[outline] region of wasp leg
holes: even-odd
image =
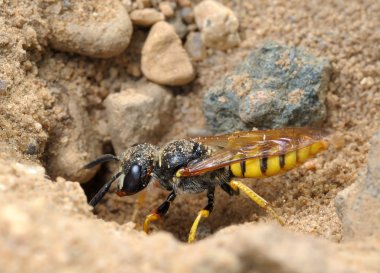
[[[239,195],[240,191],[239,193],[239,189],[236,190],[231,187],[228,183],[223,183],[220,185],[223,190],[228,194],[231,196],[235,195]]]
[[[141,191],[135,203],[133,213],[131,219],[132,222],[136,222],[136,218],[139,211],[140,207],[144,202],[146,195],[146,191]]]
[[[171,192],[165,201],[156,209],[146,216],[144,223],[144,230],[147,234],[149,232],[149,228],[150,222],[155,221],[159,219],[165,215],[169,209],[171,202],[175,199],[176,195],[174,191],[172,192]]]
[[[212,211],[213,211],[214,205],[214,194],[215,188],[210,188],[207,193],[208,201],[207,205],[203,209],[199,211],[197,216],[193,223],[193,224],[189,233],[188,239],[188,243],[190,243],[194,242],[198,226],[201,219],[202,218],[207,218]]]
[[[247,186],[245,185],[241,182],[234,180],[233,179],[230,183],[231,188],[235,190],[239,189],[247,195],[248,197],[262,208],[266,210],[271,216],[279,222],[282,226],[285,225],[284,221],[278,216],[268,202],[260,196]]]
[[[112,177],[98,192],[90,201],[89,204],[94,207],[95,207],[104,196],[109,190],[113,182],[119,178],[119,176],[123,173],[119,172],[112,176]]]

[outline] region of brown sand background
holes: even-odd
[[[198,76],[191,85],[181,88],[173,88],[176,104],[174,111],[175,122],[162,142],[187,136],[190,128],[196,130],[204,127],[201,105],[203,94],[213,83],[240,63],[243,58],[264,42],[270,40],[307,49],[315,55],[328,58],[332,65],[332,74],[326,102],[328,110],[327,120],[323,126],[329,132],[331,144],[328,150],[307,164],[282,176],[253,181],[248,184],[258,193],[272,203],[276,210],[287,222],[286,229],[324,238],[333,242],[340,242],[342,238],[341,226],[333,202],[337,193],[351,184],[366,163],[369,140],[372,134],[380,128],[380,11],[380,1],[361,1],[237,1],[222,1],[238,15],[242,41],[239,47],[225,52],[209,50],[207,59],[194,63]],[[108,94],[129,86],[136,79],[127,73],[134,67],[139,65],[139,52],[147,32],[138,30],[134,33],[130,47],[119,57],[100,60],[54,51],[47,44],[48,27],[41,17],[37,2],[21,1],[16,5],[6,1],[1,6],[1,30],[11,41],[23,38],[15,47],[2,52],[0,70],[3,78],[13,83],[6,95],[0,96],[0,112],[1,164],[6,178],[21,182],[15,161],[45,165],[49,158],[49,129],[60,121],[60,109],[55,108],[48,90],[52,87],[62,90],[80,86],[80,93],[85,99],[85,105],[95,126],[103,109],[101,103]],[[62,225],[67,227],[68,234],[78,232],[78,237],[89,229],[103,229],[109,232],[125,232],[131,219],[136,198],[122,198],[109,194],[95,211],[97,217],[111,223],[105,223],[98,219],[92,227],[88,220],[95,221],[84,201],[84,196],[80,189],[62,181],[52,186],[42,186],[41,180],[31,187],[33,180],[23,181],[29,185],[14,185],[16,191],[5,194],[2,204],[11,203],[31,217],[39,226],[31,224],[24,235],[33,246],[41,238],[33,235],[40,228],[47,229],[45,239],[53,240],[55,232],[48,230],[50,221],[58,221],[59,215],[51,215],[63,209]],[[224,227],[243,223],[272,222],[270,218],[243,196],[228,198],[223,192],[217,191],[214,213],[200,226],[202,236],[207,236]],[[197,212],[207,202],[204,195],[178,197],[164,221],[156,225],[157,229],[167,231],[182,241],[186,240],[187,233]],[[168,193],[161,191],[152,191],[147,197],[136,218],[138,231],[146,214],[161,203]],[[23,153],[30,142],[31,137],[39,143],[47,143],[45,150],[37,156],[27,156]],[[104,181],[114,167],[108,166],[89,184],[83,187],[91,195],[91,185]],[[48,210],[37,205],[29,207],[28,202],[45,197],[55,209]],[[109,147],[109,137],[100,126],[98,138],[105,142],[105,152]],[[90,251],[99,251],[103,246],[95,243],[87,247],[89,257],[93,257]],[[31,116],[42,125],[43,130],[34,129]],[[166,242],[165,235],[158,234],[151,239]],[[116,70],[118,75],[110,81],[109,74]],[[21,27],[25,21],[30,22],[28,27]],[[46,214],[42,219],[38,211]],[[46,178],[42,183],[51,184]],[[138,232],[128,231],[129,236]],[[111,242],[118,249],[123,247]],[[55,198],[48,197],[53,191]]]

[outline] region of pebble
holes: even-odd
[[[165,22],[158,22],[152,27],[143,47],[142,51],[141,68],[145,77],[154,82],[162,85],[179,86],[184,85],[192,81],[195,76],[195,72],[189,57],[186,51],[183,47],[180,39],[171,25]]]
[[[127,12],[123,5],[117,0],[108,0],[103,3],[104,9],[97,9],[97,12],[88,12],[91,7],[84,8],[79,6],[68,9],[63,9],[59,14],[51,13],[46,14],[51,25],[51,35],[50,42],[53,48],[60,50],[98,58],[108,58],[118,55],[126,49],[129,44],[133,30],[131,21]],[[76,5],[73,1],[71,5]],[[86,2],[86,6],[91,4]]]
[[[380,130],[374,134],[370,142],[370,146],[367,165],[358,176],[355,182],[350,186],[339,193],[338,194],[335,200],[335,207],[336,205],[338,215],[342,222],[343,232],[343,240],[347,241],[354,239],[361,240],[365,237],[377,238],[380,239],[380,164]]]
[[[30,140],[27,146],[26,153],[26,154],[31,155],[37,155],[39,151],[39,149],[37,141],[34,139],[30,139]]]
[[[180,11],[177,11],[175,16],[168,19],[168,23],[170,24],[174,27],[175,31],[180,38],[183,39],[185,38],[188,32],[188,29],[186,24],[184,24],[184,23],[181,16]]]
[[[187,36],[186,38],[185,47],[190,57],[193,61],[199,61],[204,59],[207,55],[206,49],[203,43],[200,32],[190,32]]]
[[[238,32],[239,22],[233,11],[218,2],[211,0],[205,0],[194,7],[194,14],[196,23],[202,34],[202,38],[206,46],[215,49],[226,50],[238,46],[240,43],[240,38]]]
[[[7,91],[8,85],[6,81],[5,80],[1,80],[0,78],[0,95],[5,93]]]
[[[168,18],[168,17],[172,17],[174,14],[174,10],[171,3],[166,1],[164,1],[159,3],[159,8],[162,13]]]
[[[325,59],[315,57],[298,48],[292,48],[275,43],[267,43],[252,53],[231,73],[224,77],[207,91],[205,95],[203,108],[207,123],[215,133],[222,133],[243,130],[252,130],[252,128],[274,128],[290,126],[303,126],[321,122],[326,117],[325,97],[331,70],[329,62]]]
[[[153,143],[159,141],[160,137],[165,134],[173,120],[174,99],[170,92],[165,88],[153,83],[140,82],[136,88],[125,90],[119,93],[114,93],[108,96],[104,102],[112,144],[117,154],[121,154],[125,149],[133,144],[147,142]]]
[[[165,18],[164,14],[152,8],[146,8],[139,10],[135,10],[130,13],[130,17],[134,25],[143,26],[148,27],[156,23],[156,22],[165,20]]]
[[[194,14],[192,8],[188,7],[185,7],[180,10],[180,14],[182,19],[186,24],[190,24],[194,23]]]

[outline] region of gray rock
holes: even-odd
[[[5,80],[1,80],[0,78],[0,95],[5,93],[8,87],[8,85],[6,81]]]
[[[168,90],[160,86],[153,83],[144,83],[139,84],[135,89],[128,89],[121,92],[112,94],[108,96],[104,103],[106,108],[106,113],[108,121],[108,125],[113,145],[117,154],[121,154],[126,148],[136,143],[149,142],[157,142],[160,138],[170,127],[173,117],[172,112],[174,105],[174,101],[172,96]]]
[[[203,60],[207,55],[206,49],[203,43],[200,32],[191,32],[186,36],[186,41],[184,46],[192,60],[197,61]]]
[[[359,175],[354,184],[340,192],[335,199],[335,203],[338,215],[342,221],[343,231],[343,240],[358,239],[362,239],[363,237],[370,236],[380,238],[380,131],[373,135],[373,137],[370,143],[371,145],[368,157],[368,162],[367,166]]]
[[[288,126],[303,126],[322,121],[326,115],[326,108],[324,104],[327,86],[330,75],[330,65],[327,60],[315,57],[304,52],[300,49],[287,47],[276,43],[267,43],[249,55],[240,66],[209,89],[205,95],[203,108],[207,123],[215,133],[221,133],[242,130],[250,130],[254,128],[272,128]]]

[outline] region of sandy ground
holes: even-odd
[[[34,236],[36,227],[32,219],[45,227],[47,240],[54,240],[57,231],[68,233],[67,238],[73,242],[87,238],[84,229],[101,230],[100,235],[112,234],[103,251],[122,251],[122,246],[116,244],[117,239],[126,244],[140,240],[144,243],[137,248],[149,247],[149,239],[158,244],[166,244],[173,252],[184,247],[167,235],[157,231],[166,231],[181,241],[185,241],[192,222],[198,210],[204,206],[206,199],[204,195],[184,196],[176,199],[164,221],[154,225],[157,233],[149,238],[130,228],[136,197],[122,198],[110,193],[95,210],[96,218],[85,203],[83,192],[75,182],[74,190],[67,190],[64,180],[54,183],[40,175],[35,183],[21,179],[24,171],[19,171],[15,162],[47,166],[57,132],[70,125],[62,113],[58,94],[76,92],[83,98],[81,103],[88,113],[91,123],[97,132],[95,139],[103,144],[103,152],[112,151],[109,134],[99,121],[104,114],[102,102],[109,94],[130,86],[139,78],[130,74],[139,64],[139,52],[148,31],[139,29],[134,32],[131,45],[120,56],[103,60],[53,50],[49,45],[49,25],[40,11],[45,2],[20,1],[17,5],[7,1],[0,1],[0,80],[7,86],[0,89],[0,155],[2,168],[3,178],[29,186],[9,186],[11,182],[5,182],[2,217],[16,214],[24,216],[28,229],[19,231],[31,245],[45,249],[50,247],[33,242],[45,237]],[[315,55],[328,58],[332,65],[332,76],[328,88],[327,101],[328,115],[323,127],[328,131],[331,144],[328,150],[309,163],[282,176],[249,182],[253,189],[272,203],[279,215],[286,219],[286,230],[326,239],[323,243],[342,241],[342,227],[335,210],[334,199],[339,191],[351,185],[366,162],[370,136],[380,128],[380,49],[380,2],[368,1],[308,1],[304,3],[297,1],[222,1],[238,15],[242,41],[239,47],[226,52],[209,50],[207,58],[194,64],[198,76],[190,85],[171,89],[175,96],[174,121],[168,134],[163,137],[161,143],[187,136],[192,132],[205,128],[201,107],[203,95],[212,84],[240,63],[243,58],[264,42],[270,40],[307,49]],[[207,237],[225,227],[231,227],[226,231],[229,235],[236,225],[248,222],[250,227],[258,222],[273,222],[266,214],[242,196],[228,198],[222,191],[216,191],[215,211],[200,227],[201,237]],[[168,193],[160,190],[150,190],[135,219],[138,231],[146,214],[161,203]],[[107,164],[90,183],[83,185],[84,190],[90,197],[115,168]],[[87,241],[77,250],[88,250],[89,254],[79,264],[96,256],[106,239]],[[120,256],[96,268],[110,268],[122,260]],[[207,241],[189,252],[193,253],[218,243]],[[70,263],[71,259],[58,257],[50,265]],[[8,273],[18,271],[17,266],[7,262]],[[56,221],[61,228],[49,230],[49,221]],[[45,220],[38,216],[39,211],[46,214]],[[148,264],[149,256],[143,256],[142,260]],[[47,198],[53,191],[57,198]],[[5,242],[11,233],[2,236]],[[172,255],[168,249],[161,254]],[[178,250],[185,257],[186,250]],[[55,214],[62,211],[62,218]]]

